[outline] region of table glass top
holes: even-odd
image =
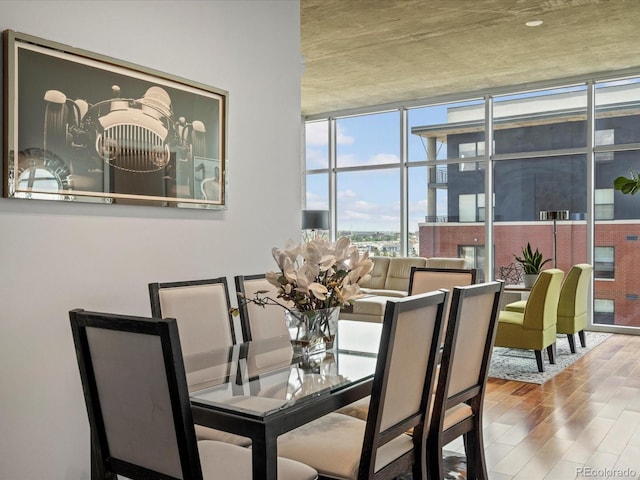
[[[215,408],[263,417],[292,406],[372,378],[375,370],[376,356],[382,325],[359,322],[339,321],[338,348],[303,358],[294,357],[289,337],[278,337],[236,345],[232,348],[212,351],[185,357],[185,368],[192,402],[201,403]]]

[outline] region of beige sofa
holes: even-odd
[[[374,262],[374,267],[368,280],[361,283],[361,291],[366,296],[355,300],[354,305],[342,309],[340,317],[342,319],[382,323],[387,300],[391,298],[404,297],[408,295],[411,267],[448,268],[464,268],[465,260],[461,258],[455,258],[433,257],[428,259],[423,257],[371,257]]]

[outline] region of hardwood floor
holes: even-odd
[[[494,379],[489,379],[484,409],[484,433],[487,464],[490,480],[559,480],[589,478],[613,478],[640,479],[640,336],[614,335],[545,384],[539,385]],[[462,442],[458,439],[447,446],[446,450],[463,451]]]

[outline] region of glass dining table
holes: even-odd
[[[195,423],[250,438],[252,442],[252,470],[254,479],[275,480],[277,476],[277,442],[278,436],[370,394],[376,363],[376,357],[382,325],[370,323],[341,320],[339,324],[337,348],[306,357],[294,356],[289,337],[278,337],[239,344],[230,348],[203,353],[185,358],[185,368]]]

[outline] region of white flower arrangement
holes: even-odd
[[[266,273],[266,278],[277,290],[277,298],[282,300],[286,305],[266,295],[267,291],[262,290],[255,293],[255,298],[240,297],[238,302],[251,303],[264,307],[268,305],[278,305],[290,312],[295,314],[292,310],[309,314],[313,311],[349,305],[356,299],[364,296],[360,291],[360,282],[368,277],[373,267],[373,262],[365,251],[362,255],[347,237],[342,237],[332,244],[322,238],[296,244],[290,239],[284,249],[272,248],[272,254],[280,270],[276,272],[272,271]],[[238,315],[238,307],[230,309],[234,315]]]
[[[316,239],[297,244],[290,240],[284,249],[273,248],[272,253],[280,272],[266,272],[266,279],[279,290],[277,297],[287,302],[291,302],[297,311],[308,311],[350,305],[354,300],[363,296],[360,291],[360,282],[367,277],[373,268],[373,262],[365,251],[362,255],[347,237],[341,237],[333,244],[323,239]]]

